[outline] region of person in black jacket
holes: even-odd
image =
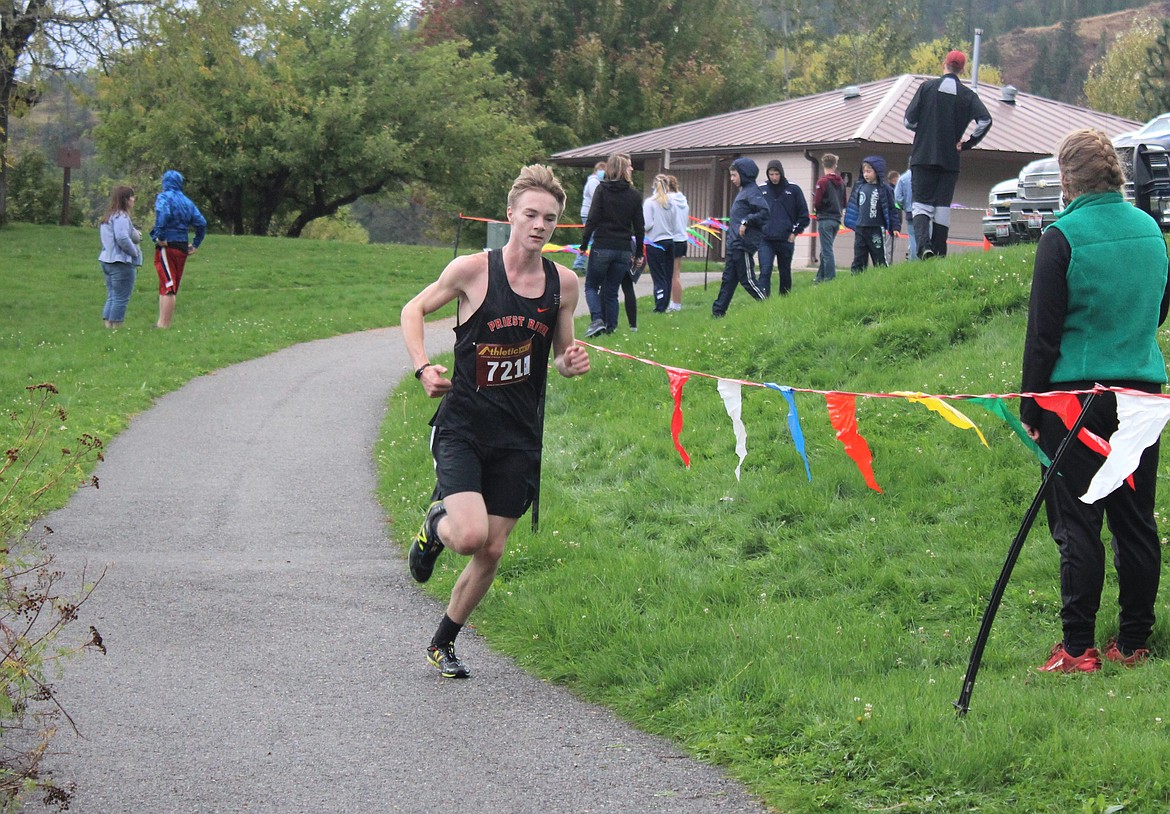
[[[587,338],[604,332],[611,333],[616,329],[618,314],[618,289],[635,268],[640,271],[643,261],[644,223],[641,195],[631,186],[632,166],[628,155],[616,153],[609,155],[606,164],[606,176],[595,192],[580,244],[590,246],[585,282],[585,294],[592,322],[584,334]],[[631,330],[636,329],[636,306],[631,283],[626,292],[627,314],[631,319]],[[631,240],[634,244],[633,264],[631,264]]]
[[[720,290],[712,308],[713,317],[718,318],[724,317],[737,285],[741,285],[755,300],[763,300],[765,295],[754,278],[752,267],[752,255],[756,252],[762,237],[762,228],[770,216],[770,209],[756,181],[759,168],[751,158],[741,157],[733,162],[729,172],[731,184],[740,189],[732,203],[725,238],[725,263]]]
[[[806,200],[800,186],[787,181],[781,161],[773,159],[768,164],[766,172],[767,181],[761,189],[769,205],[771,215],[762,230],[763,239],[759,247],[759,285],[765,296],[770,296],[772,267],[775,260],[779,281],[779,294],[787,295],[792,287],[791,267],[794,254],[796,236],[804,231],[811,221]]]
[[[959,174],[961,150],[970,150],[981,141],[992,125],[992,117],[976,93],[960,81],[958,75],[966,65],[966,55],[954,49],[943,59],[944,76],[921,84],[907,108],[904,119],[905,126],[915,132],[910,161],[912,172],[912,222],[920,259],[946,255],[951,205]],[[975,125],[970,137],[963,142],[964,132],[973,120]]]

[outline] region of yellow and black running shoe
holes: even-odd
[[[441,647],[432,644],[428,648],[428,661],[438,669],[444,678],[471,678],[471,670],[458,658],[455,652],[453,643],[448,643]]]
[[[419,532],[409,550],[408,561],[411,575],[418,582],[426,582],[431,577],[435,563],[444,546],[439,540],[435,529],[437,522],[446,512],[442,501],[435,501],[430,506]]]

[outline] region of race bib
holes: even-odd
[[[531,370],[533,339],[514,344],[479,344],[476,349],[476,383],[478,388],[513,385],[528,380]]]

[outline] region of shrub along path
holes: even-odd
[[[109,571],[73,629],[98,628],[108,651],[71,661],[55,687],[83,738],[62,727],[44,764],[62,783],[76,783],[74,814],[165,812],[431,812],[451,807],[470,812],[748,812],[765,810],[717,770],[690,760],[669,743],[637,732],[608,713],[527,675],[472,635],[461,636],[461,651],[476,672],[471,681],[445,681],[425,662],[424,649],[442,608],[410,582],[402,553],[388,542],[382,509],[376,501],[372,451],[390,389],[410,368],[395,327],[303,344],[199,378],[160,400],[108,446],[98,490],[83,490],[44,522],[55,530],[51,545],[66,573]],[[437,353],[450,348],[449,330],[428,330]],[[688,307],[706,307],[707,296],[693,296]]]

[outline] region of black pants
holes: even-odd
[[[673,241],[661,241],[667,248],[646,247],[647,260],[653,285],[654,311],[658,313],[665,312],[670,302],[673,277],[674,248]]]
[[[880,226],[858,226],[854,231],[854,255],[850,271],[855,274],[862,272],[867,267],[868,261],[872,260],[874,267],[886,267],[885,254],[884,232]]]
[[[765,238],[759,248],[759,270],[758,279],[759,287],[766,297],[771,296],[771,281],[773,261],[775,262],[779,282],[778,289],[779,293],[783,295],[789,293],[792,287],[792,263],[794,255],[795,244],[786,238],[774,239]]]
[[[1146,449],[1133,476],[1135,489],[1124,483],[1111,494],[1091,505],[1079,501],[1105,459],[1079,441],[1073,442],[1061,463],[1059,476],[1052,479],[1045,501],[1050,531],[1060,550],[1063,642],[1072,651],[1095,646],[1095,624],[1104,584],[1105,552],[1101,537],[1103,520],[1109,524],[1118,583],[1119,621],[1118,643],[1126,650],[1145,647],[1155,621],[1154,606],[1159,586],[1161,551],[1154,513],[1159,442]],[[1112,393],[1100,393],[1094,400],[1085,427],[1106,440],[1117,430],[1116,399]],[[1040,445],[1051,458],[1067,432],[1059,417],[1047,411],[1041,417]]]
[[[727,249],[720,290],[712,307],[713,317],[724,317],[737,285],[741,285],[755,300],[762,300],[766,297],[755,280],[753,273],[753,257],[741,245]]]

